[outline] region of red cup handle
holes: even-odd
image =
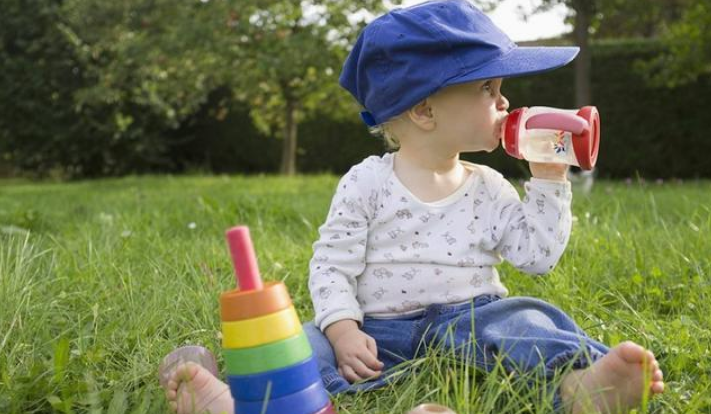
[[[551,112],[553,113],[544,113],[531,116],[526,123],[526,129],[547,129],[568,131],[574,134],[578,135],[589,128],[588,122],[576,115],[565,113]]]

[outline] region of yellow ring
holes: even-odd
[[[270,343],[285,339],[292,336],[298,335],[302,330],[301,324],[297,314],[293,306],[283,310],[260,317],[238,321],[222,322],[222,347],[228,349],[236,349],[253,347]]]

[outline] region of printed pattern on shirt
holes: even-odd
[[[364,314],[376,317],[391,317],[422,309],[431,303],[451,303],[466,300],[481,294],[507,295],[495,267],[505,259],[522,271],[537,274],[546,273],[555,266],[567,244],[571,222],[570,203],[572,197],[569,184],[533,179],[524,185],[526,195],[522,201],[514,187],[497,172],[487,167],[469,164],[473,174],[446,204],[423,203],[415,199],[397,178],[392,169],[392,153],[381,157],[370,157],[352,168],[340,181],[325,223],[319,229],[320,237],[314,244],[314,253],[310,265],[309,285],[316,315],[316,323],[321,329],[338,320],[350,318],[361,322]]]

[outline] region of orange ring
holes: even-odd
[[[221,319],[226,322],[250,319],[281,311],[292,306],[292,302],[285,285],[281,282],[266,282],[263,289],[258,290],[242,291],[238,289],[227,291],[220,295],[220,303]]]

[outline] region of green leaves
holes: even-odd
[[[711,73],[711,32],[705,29],[711,26],[711,6],[706,2],[698,2],[690,0],[665,0],[661,1],[629,0],[596,0],[592,1],[572,0],[545,0],[531,10],[531,15],[543,11],[557,4],[565,4],[572,11],[581,6],[589,7],[592,14],[590,31],[595,39],[646,38],[662,38],[667,51],[652,59],[636,63],[636,69],[653,85],[673,88],[697,80],[700,75]],[[502,0],[478,0],[475,2],[486,10],[494,10]]]
[[[376,14],[385,9],[381,0],[354,2],[343,0],[316,0],[309,2],[278,0],[205,1],[135,0],[102,1],[98,0],[37,0],[26,6],[21,0],[9,0],[4,4],[0,36],[0,60],[6,69],[0,79],[0,101],[7,105],[0,113],[0,155],[14,165],[44,174],[60,167],[64,175],[104,175],[156,169],[169,170],[176,168],[170,150],[181,143],[175,132],[192,122],[217,90],[232,90],[232,101],[220,106],[216,119],[225,119],[226,109],[240,101],[249,105],[252,119],[261,131],[281,138],[318,111],[324,114],[354,113],[352,99],[338,89],[337,78],[346,51],[364,23],[350,18],[362,8]]]
[[[706,28],[711,27],[711,6],[703,2],[699,2],[685,10],[680,20],[670,25],[662,39],[667,47],[668,51],[646,62],[640,63],[637,67],[642,70],[646,77],[652,84],[660,86],[674,87],[695,81],[699,76],[711,73],[711,32]]]

